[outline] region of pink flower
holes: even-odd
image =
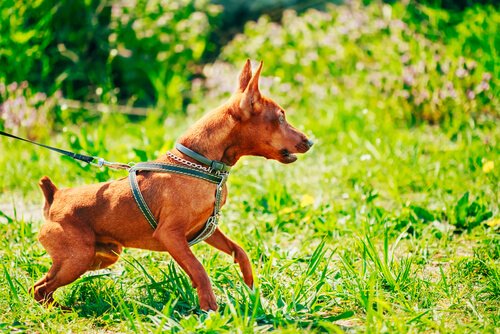
[[[459,78],[461,78],[465,77],[468,73],[468,71],[461,67],[459,68],[455,71],[455,75]]]

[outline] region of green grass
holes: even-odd
[[[236,167],[229,180],[230,194],[228,205],[223,210],[222,229],[247,250],[255,269],[256,289],[254,293],[245,287],[235,264],[229,258],[206,245],[194,246],[211,279],[221,308],[217,313],[203,314],[198,310],[196,294],[187,277],[166,254],[135,250],[125,250],[122,260],[109,271],[91,273],[57,292],[56,297],[63,305],[73,307],[71,312],[43,308],[34,302],[27,290],[50,266],[50,260],[35,238],[42,220],[25,220],[21,210],[1,220],[1,251],[3,265],[0,276],[0,306],[6,311],[0,315],[0,326],[7,331],[21,330],[46,332],[79,331],[160,332],[168,329],[177,332],[209,331],[246,332],[276,330],[283,332],[318,331],[418,332],[425,330],[445,332],[493,332],[499,325],[499,306],[498,167],[487,173],[483,170],[484,161],[497,161],[499,132],[495,129],[466,129],[451,139],[439,128],[427,126],[409,129],[399,128],[377,120],[377,115],[367,111],[337,110],[336,117],[324,123],[328,110],[317,110],[317,116],[290,112],[291,121],[313,134],[317,145],[296,163],[287,166],[257,158],[244,158]],[[200,114],[187,117],[175,117],[154,126],[151,119],[135,124],[115,115],[104,115],[98,127],[84,124],[78,129],[72,128],[48,140],[52,144],[66,148],[78,137],[83,151],[103,155],[111,160],[128,161],[149,158],[169,148],[182,130]],[[102,179],[123,177],[124,173],[84,167],[41,149],[23,143],[2,139],[0,164],[3,170],[1,203],[42,203],[36,184],[41,175],[50,175],[58,186],[73,186]],[[95,152],[85,149],[93,140]]]
[[[313,138],[315,147],[291,166],[252,157],[242,159],[229,177],[229,202],[223,209],[221,229],[249,253],[256,279],[255,292],[246,288],[231,258],[202,243],[193,248],[212,280],[220,309],[207,315],[198,309],[196,293],[187,277],[167,254],[128,249],[110,270],[89,273],[72,284],[57,291],[55,299],[72,311],[43,307],[34,302],[27,289],[50,268],[50,259],[35,238],[41,225],[42,196],[37,184],[40,177],[47,174],[61,188],[125,177],[125,172],[93,168],[28,144],[0,138],[0,256],[0,331],[53,333],[68,332],[213,333],[226,332],[390,332],[497,333],[500,325],[499,146],[498,57],[496,48],[499,11],[493,7],[475,6],[457,14],[416,5],[373,3],[365,8],[355,1],[349,6],[331,7],[325,12],[285,13],[281,26],[264,18],[246,25],[244,32],[223,48],[219,60],[200,69],[209,78],[190,80],[184,68],[171,70],[191,88],[168,91],[177,100],[171,108],[152,108],[147,118],[64,110],[59,94],[41,98],[33,84],[0,85],[0,101],[11,107],[12,112],[0,115],[0,128],[9,128],[54,146],[122,162],[151,160],[170,149],[183,131],[209,109],[220,104],[236,77],[235,69],[248,57],[265,61],[261,88],[287,109],[289,120]],[[26,102],[24,119],[16,120],[18,101]],[[149,72],[162,90],[162,72],[152,68]],[[186,114],[172,112],[182,105]]]

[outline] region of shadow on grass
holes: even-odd
[[[79,317],[94,318],[95,324],[109,325],[110,322],[127,322],[130,328],[152,326],[167,330],[175,328],[188,330],[216,326],[220,329],[242,328],[250,330],[257,326],[261,329],[268,330],[283,328],[312,329],[321,331],[342,330],[341,326],[334,324],[335,321],[353,317],[354,311],[348,309],[340,310],[338,314],[325,314],[310,303],[305,303],[299,299],[285,298],[288,302],[284,305],[279,294],[262,294],[259,286],[254,290],[249,289],[244,283],[240,275],[231,266],[219,267],[214,275],[213,285],[219,298],[219,310],[214,313],[205,313],[199,309],[196,290],[189,279],[172,260],[154,275],[140,261],[128,256],[121,259],[126,262],[127,270],[120,273],[105,271],[95,272],[78,280],[65,295],[63,304],[70,307]],[[309,269],[305,271],[303,280],[307,280],[318,267],[318,263],[326,260],[323,241],[309,260]],[[322,286],[327,273],[323,268],[324,274],[318,284]],[[302,295],[300,288],[296,295]]]
[[[136,260],[126,261],[140,271],[142,275],[135,277],[133,281],[126,279],[123,274],[117,274],[109,272],[90,275],[82,278],[77,281],[65,298],[64,305],[71,307],[80,317],[106,317],[110,316],[125,320],[131,315],[147,316],[161,313],[170,315],[175,313],[181,316],[191,314],[197,310],[197,300],[196,293],[187,277],[178,271],[173,262],[169,263],[165,271],[162,270],[161,280],[155,280]]]

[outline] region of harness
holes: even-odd
[[[219,161],[211,160],[189,149],[181,144],[177,143],[176,149],[193,159],[207,166],[201,166],[178,157],[169,152],[168,155],[174,159],[187,165],[188,166],[184,166],[173,164],[154,162],[146,162],[136,164],[129,169],[129,180],[133,196],[139,208],[154,231],[158,224],[141,193],[137,180],[137,172],[142,171],[159,172],[174,173],[194,177],[217,185],[216,187],[214,209],[212,214],[208,219],[202,231],[193,239],[188,241],[189,247],[206,239],[212,235],[217,227],[219,218],[223,187],[226,182],[229,175],[230,167]]]

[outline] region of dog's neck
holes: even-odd
[[[237,151],[235,143],[238,141],[237,128],[237,121],[233,118],[234,112],[233,113],[234,104],[228,103],[212,111],[207,114],[192,126],[179,138],[178,142],[183,145],[209,159],[220,161],[232,167],[241,156]],[[174,153],[186,159],[193,160],[177,150]]]

